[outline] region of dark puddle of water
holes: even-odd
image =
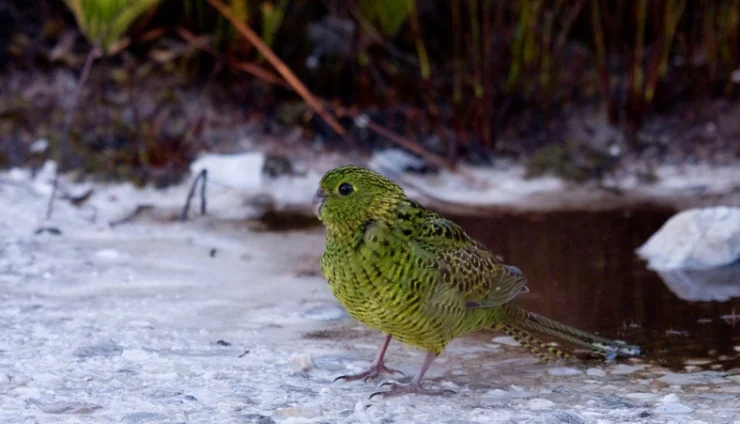
[[[504,257],[506,263],[520,267],[528,278],[531,291],[517,298],[517,303],[538,313],[588,331],[638,344],[642,347],[646,358],[674,369],[684,368],[686,359],[702,359],[712,361],[701,368],[726,369],[740,366],[740,354],[733,349],[740,344],[740,323],[732,323],[720,317],[732,314],[734,307],[740,314],[740,298],[724,302],[693,302],[680,299],[666,285],[658,274],[646,268],[645,264],[635,253],[635,249],[647,240],[675,211],[663,208],[642,207],[627,210],[518,213],[494,212],[485,216],[449,216],[473,237]]]

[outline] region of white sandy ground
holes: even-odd
[[[321,277],[298,276],[294,268],[323,249],[322,231],[269,233],[251,230],[241,220],[255,211],[231,190],[212,191],[210,215],[183,224],[150,217],[111,228],[106,223],[131,211],[138,204],[150,203],[173,214],[185,195],[185,185],[162,191],[137,191],[126,185],[96,186],[94,196],[80,208],[59,200],[50,222],[43,219],[50,186],[48,169],[33,180],[25,170],[0,174],[0,423],[565,423],[740,423],[740,377],[738,371],[678,373],[640,362],[543,365],[505,338],[465,338],[454,341],[429,373],[429,383],[458,391],[445,399],[415,396],[367,400],[378,384],[332,382],[333,377],[367,367],[382,337],[345,317]],[[424,354],[395,343],[390,347],[388,363],[412,375]],[[39,226],[57,227],[62,235],[33,234]],[[292,195],[285,189],[280,196],[302,198],[303,193]],[[83,187],[64,185],[70,191],[81,192]]]

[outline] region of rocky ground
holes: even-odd
[[[385,400],[368,396],[379,389],[376,384],[331,382],[336,376],[363,369],[372,358],[382,337],[347,317],[332,296],[311,259],[323,248],[322,230],[265,231],[262,226],[215,213],[183,223],[147,214],[127,223],[110,227],[109,222],[148,198],[179,205],[185,189],[135,192],[120,186],[96,187],[96,194],[82,207],[58,200],[51,220],[43,220],[50,186],[43,176],[33,179],[26,172],[16,171],[0,175],[0,199],[4,216],[0,223],[0,422],[245,423],[424,423],[740,423],[740,378],[736,371],[677,373],[643,362],[542,365],[509,339],[496,334],[455,340],[429,373],[429,383],[456,391],[457,395],[441,398],[410,396]],[[413,375],[424,354],[394,343],[389,350],[389,364]]]

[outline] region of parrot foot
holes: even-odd
[[[414,394],[430,396],[443,396],[455,394],[454,391],[447,389],[432,389],[426,388],[417,383],[406,384],[402,384],[392,381],[387,381],[380,386],[390,386],[390,390],[376,392],[370,395],[370,399],[376,396],[380,396],[382,398],[388,398],[408,394]]]
[[[398,374],[405,375],[404,373],[398,370],[386,367],[382,362],[378,364],[373,364],[369,369],[363,372],[357,374],[347,375],[343,375],[336,378],[333,382],[340,380],[349,381],[354,381],[362,379],[366,382],[376,378],[383,374]]]

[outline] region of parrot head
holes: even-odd
[[[381,217],[391,211],[401,199],[405,198],[404,192],[397,184],[375,172],[364,168],[353,166],[342,166],[329,171],[324,175],[320,182],[319,187],[313,199],[313,210],[317,217],[327,225],[337,225],[359,223],[372,219]]]

